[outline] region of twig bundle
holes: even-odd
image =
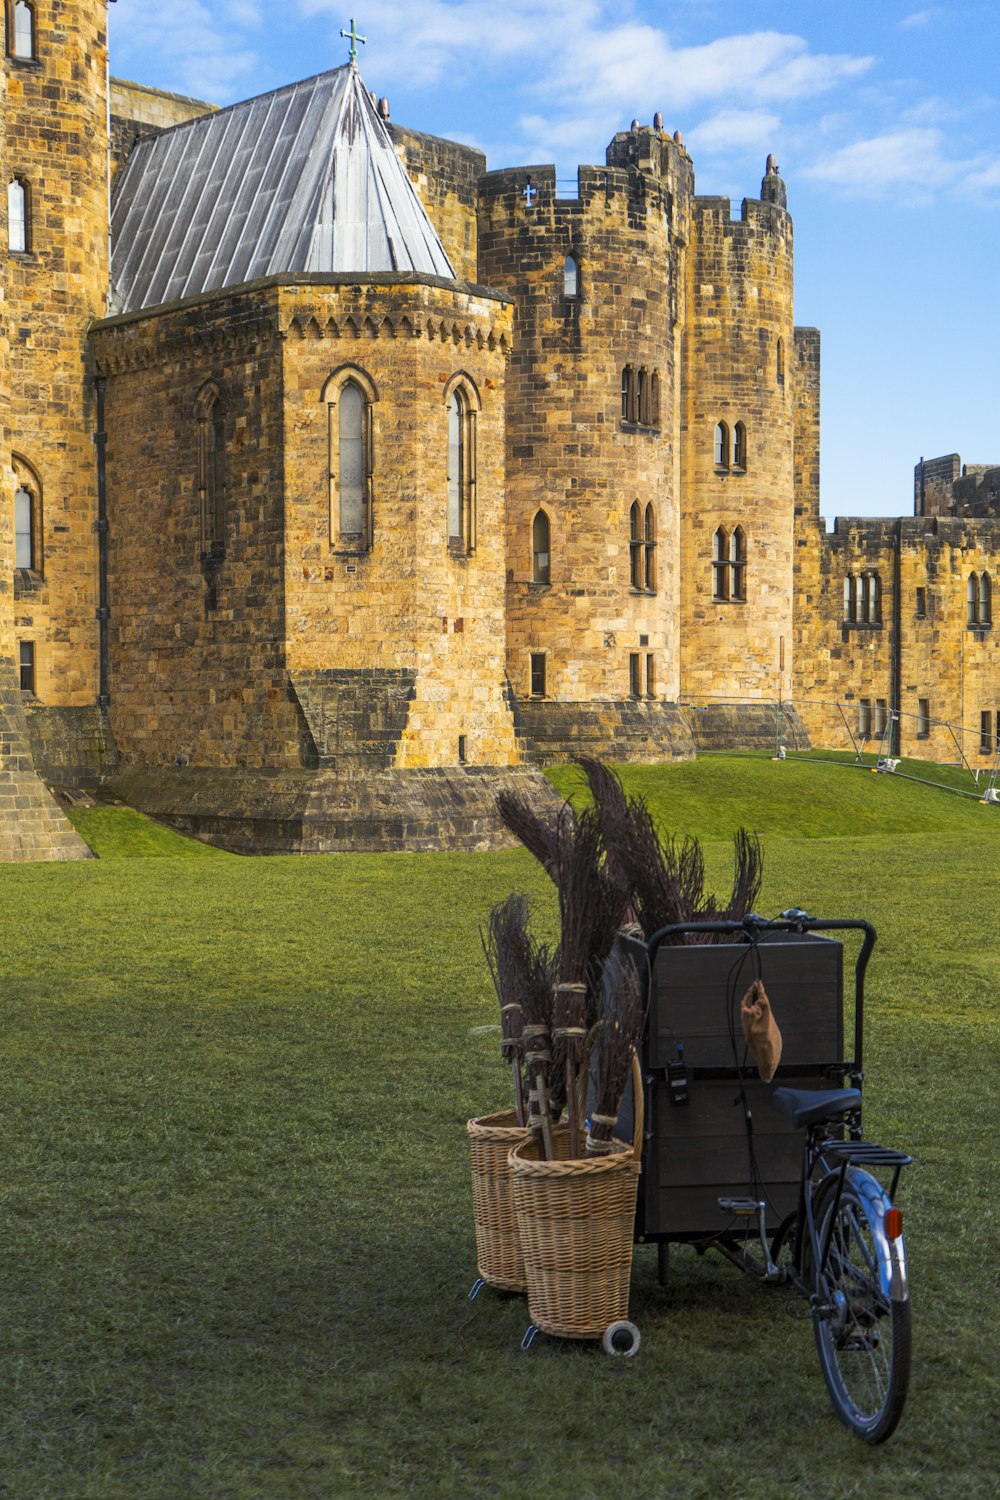
[[[562,1065],[568,1120],[570,1158],[575,1159],[580,1155],[580,1106],[578,1090],[578,1076],[583,1057],[583,1044],[587,1033],[586,1018],[587,986],[582,983],[560,983],[555,987],[552,1036],[556,1058]]]
[[[499,815],[506,826],[535,857],[555,881],[556,859],[557,825],[555,819],[539,815],[528,798],[522,793],[508,789],[499,792],[496,805]]]
[[[552,1071],[551,1028],[554,962],[547,948],[532,943],[531,960],[523,996],[525,1067],[529,1082],[528,1122],[543,1159],[552,1160],[555,1154],[552,1130],[553,1117],[549,1091]]]
[[[641,981],[637,970],[630,957],[613,952],[609,957],[604,972],[604,1014],[599,1025],[591,1055],[595,1086],[595,1106],[591,1113],[586,1146],[587,1156],[608,1154],[612,1149],[613,1129],[629,1077],[633,1053],[638,1048],[644,1024]]]
[[[513,894],[490,910],[486,933],[481,932],[484,951],[500,1004],[502,1044],[502,1054],[512,1067],[516,1118],[520,1125],[527,1124],[522,1075],[524,1056],[524,994],[531,980],[532,950],[528,927],[529,908],[527,896]]]

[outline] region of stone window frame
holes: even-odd
[[[844,603],[843,624],[851,626],[862,626],[881,627],[883,623],[881,576],[878,571],[870,569],[864,572],[847,574],[844,578]]]
[[[732,451],[732,460],[731,467],[733,472],[742,473],[747,472],[747,431],[745,423],[741,420],[735,423],[733,428]]]
[[[742,526],[737,525],[730,534],[729,543],[729,599],[734,602],[742,603],[746,601],[747,593],[747,536]]]
[[[923,619],[927,617],[927,591],[925,586],[917,586],[915,592],[915,604],[914,608],[915,618],[919,619]]]
[[[858,701],[858,737],[863,742],[872,737],[872,719],[873,709],[872,700],[868,697],[860,697]]]
[[[7,240],[8,254],[12,256],[31,256],[33,252],[33,226],[31,185],[28,179],[15,171],[7,183]],[[18,217],[21,227],[21,244],[15,246],[13,242],[12,227],[15,221],[13,209],[16,188],[20,193],[20,213]]]
[[[36,7],[32,0],[5,0],[5,52],[13,64],[28,65],[37,62],[37,22]],[[25,12],[29,19],[29,42],[30,50],[26,52],[17,50],[18,25],[18,10]]]
[[[992,626],[992,584],[989,572],[985,570],[980,573],[971,572],[967,582],[967,627],[971,629],[986,629]]]
[[[720,525],[714,531],[712,537],[712,597],[717,602],[729,602],[729,533],[726,527]]]
[[[652,432],[658,432],[660,419],[660,378],[658,370],[629,362],[622,367],[621,382],[621,427],[625,430],[637,430],[646,429]]]
[[[917,726],[916,735],[917,739],[929,739],[931,730],[930,702],[929,698],[918,698]]]
[[[20,691],[36,696],[37,682],[37,663],[36,642],[32,640],[18,640],[18,662]]]
[[[644,508],[637,497],[629,509],[629,562],[630,588],[632,592],[651,594],[656,592],[655,556],[656,540],[656,520],[654,505],[649,501]]]
[[[730,469],[730,429],[727,422],[720,419],[715,424],[713,436],[713,460],[716,471],[728,473]]]
[[[984,755],[993,754],[993,714],[991,710],[981,710],[980,717],[980,741],[979,754]]]
[[[192,411],[196,422],[197,488],[199,511],[200,552],[202,561],[212,558],[220,561],[225,556],[227,523],[227,420],[229,413],[229,398],[222,383],[214,377],[203,383],[195,398]]]
[[[629,652],[629,696],[634,699],[641,699],[643,695],[642,690],[642,667],[641,652]]]
[[[563,265],[563,285],[562,294],[564,301],[577,303],[582,300],[582,288],[581,265],[579,254],[575,250],[571,250],[566,253]]]
[[[548,696],[547,685],[547,651],[529,651],[529,697],[536,699],[543,699]]]
[[[888,727],[889,717],[888,701],[884,698],[876,697],[874,705],[874,730],[875,736],[881,739],[885,734]]]
[[[531,583],[540,586],[549,586],[551,582],[551,520],[544,508],[540,506],[532,520],[531,535]],[[544,540],[544,548],[539,544]]]
[[[780,384],[784,384],[785,376],[785,355],[784,342],[783,338],[779,336],[776,341],[776,383]]]
[[[15,451],[11,456],[15,482],[14,496],[15,500],[15,579],[23,585],[41,581],[44,576],[43,517],[43,487],[38,472],[28,459]],[[17,531],[16,498],[19,493],[26,493],[29,497],[30,512],[31,560],[29,565],[18,564],[16,545]]]
[[[446,469],[448,490],[447,541],[449,550],[453,555],[470,556],[475,553],[477,542],[477,425],[482,403],[478,386],[468,370],[459,370],[454,373],[445,386],[444,399],[448,424],[447,463]],[[457,426],[458,473],[452,474],[454,446],[452,440]],[[451,529],[457,513],[458,532]]]
[[[645,670],[646,676],[645,685],[647,698],[653,699],[657,696],[656,687],[655,658],[655,653],[647,653],[645,661]]]
[[[355,556],[370,552],[374,545],[374,510],[375,406],[379,399],[378,389],[370,375],[360,365],[350,362],[336,367],[325,380],[320,393],[320,401],[327,407],[328,537],[331,552]],[[362,399],[362,526],[359,532],[341,531],[339,511],[340,467],[340,399],[343,391],[349,384],[359,389]]]

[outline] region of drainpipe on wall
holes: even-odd
[[[901,519],[894,523],[893,582],[893,598],[890,646],[890,745],[889,754],[894,757],[900,756],[900,721],[899,716],[901,709],[902,650],[901,633],[902,611],[901,588]]]
[[[106,379],[99,377],[95,379],[97,429],[94,435],[97,465],[97,487],[98,513],[94,528],[98,537],[99,599],[96,614],[99,627],[99,681],[98,706],[105,712],[109,706],[109,635],[108,624],[110,613],[108,598],[108,535],[106,469],[105,393]]]

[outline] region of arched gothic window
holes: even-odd
[[[372,501],[373,443],[372,402],[378,398],[374,386],[363,371],[353,365],[341,367],[325,383],[321,398],[327,405],[328,421],[329,522],[331,546],[351,551],[367,551],[372,545]]]
[[[882,620],[881,584],[879,574],[874,572],[868,575],[867,580],[865,620],[870,624],[880,624]]]
[[[476,426],[476,415],[471,387],[461,378],[453,381],[447,396],[448,430],[448,533],[449,545],[454,551],[471,552],[475,545]]]
[[[713,535],[712,569],[713,575],[713,597],[718,600],[729,599],[729,540],[725,527],[719,527]]]
[[[7,184],[8,249],[10,253],[27,253],[30,247],[29,199],[27,185],[20,178],[14,178]]]
[[[544,510],[539,510],[535,515],[532,526],[532,581],[536,583],[550,584],[550,521]]]
[[[15,543],[14,568],[42,574],[42,523],[41,486],[38,476],[30,465],[19,454],[12,455],[14,474],[14,539]]]
[[[743,422],[737,422],[734,427],[732,464],[735,469],[745,470],[747,459],[746,436],[746,429]]]
[[[647,591],[654,592],[656,585],[655,555],[656,539],[655,511],[652,503],[646,505],[644,520],[644,585]]]
[[[649,403],[650,409],[649,420],[651,425],[659,427],[660,418],[660,382],[658,372],[654,371],[650,376],[649,389]]]
[[[784,340],[779,337],[777,341],[776,350],[776,378],[778,383],[783,383],[785,376],[785,363]]]
[[[972,572],[967,579],[967,622],[970,627],[978,624],[978,576]]]
[[[746,600],[746,540],[744,530],[736,526],[730,538],[729,554],[730,566],[730,596],[735,600]]]
[[[16,0],[13,9],[13,21],[10,52],[13,57],[22,60],[32,60],[35,54],[34,47],[34,9],[26,0]]]
[[[201,390],[196,402],[198,465],[198,487],[201,531],[201,549],[203,556],[221,557],[225,550],[226,524],[226,464],[225,431],[226,401],[220,388],[212,381]]]
[[[729,430],[726,422],[720,422],[715,426],[714,441],[714,461],[716,468],[729,469]]]
[[[630,584],[633,589],[641,591],[644,587],[644,543],[642,510],[637,499],[630,508]]]
[[[633,380],[634,372],[631,366],[625,366],[622,371],[621,386],[621,421],[626,422],[631,421]]]
[[[22,485],[15,490],[15,568],[35,570],[35,501],[31,491]]]
[[[991,584],[990,575],[985,571],[980,575],[979,584],[979,623],[984,626],[991,624]]]
[[[568,299],[577,299],[580,295],[580,269],[578,260],[572,253],[565,257],[563,275],[563,296]]]

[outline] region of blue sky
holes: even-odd
[[[555,161],[559,177],[573,178],[578,163],[601,163],[613,133],[662,110],[668,130],[682,129],[701,193],[756,197],[767,152],[774,150],[788,189],[796,236],[796,323],[820,327],[823,338],[823,514],[904,514],[912,509],[912,468],[918,459],[956,451],[969,463],[1000,462],[1000,303],[996,283],[1000,213],[1000,10],[994,4],[806,3],[616,0],[310,0],[119,0],[110,7],[111,67],[116,75],[224,105],[345,62],[351,9],[366,40],[358,62],[368,86],[389,97],[394,121],[483,148],[492,167]]]

